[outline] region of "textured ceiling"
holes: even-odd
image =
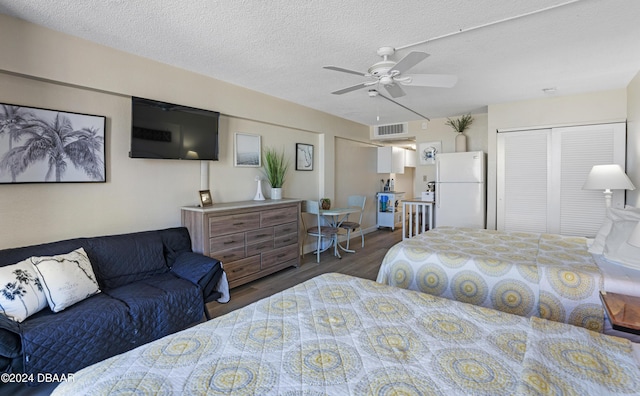
[[[545,88],[556,88],[554,95],[568,95],[586,92],[624,88],[640,69],[640,0],[405,0],[401,1],[307,0],[189,0],[82,0],[0,0],[0,12],[84,39],[186,69],[368,125],[382,124],[419,119],[415,114],[380,97],[370,98],[365,88],[338,96],[330,92],[366,81],[364,77],[327,70],[323,66],[332,65],[364,72],[381,58],[375,53],[380,46],[401,48],[392,59],[397,60],[411,51],[423,51],[432,55],[411,69],[410,73],[441,73],[458,75],[458,84],[452,88],[403,87],[407,94],[396,101],[428,117],[435,118],[484,111],[489,104],[546,97]]]

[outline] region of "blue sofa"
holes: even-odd
[[[34,374],[43,373],[68,374],[87,366],[185,328],[202,320],[206,303],[221,297],[216,287],[223,274],[221,263],[217,260],[192,252],[190,236],[186,228],[181,227],[161,230],[118,235],[74,239],[25,247],[0,250],[0,266],[10,265],[34,256],[49,256],[68,253],[83,246],[102,291],[55,314],[48,307],[19,323],[0,315],[0,372]]]

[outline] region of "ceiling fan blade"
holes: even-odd
[[[336,91],[332,92],[332,94],[339,95],[353,91],[363,88],[364,88],[372,84],[366,83],[362,83],[352,86]]]
[[[403,105],[395,101],[394,100],[383,95],[378,92],[378,96],[379,96],[403,108],[427,120],[428,121],[430,121],[431,120],[427,117]]]
[[[333,66],[324,66],[323,68],[325,69],[337,71],[346,73],[353,74],[361,76],[367,76],[367,74],[365,73],[360,72],[344,68]]]
[[[392,83],[394,84],[389,84],[385,85],[386,90],[388,91],[390,95],[394,98],[405,96],[406,94],[398,84]]]
[[[432,87],[450,88],[456,85],[458,79],[456,75],[436,74],[417,74],[413,75],[407,75],[403,77],[407,78],[408,77],[411,81],[401,82],[405,85]]]
[[[427,58],[429,54],[422,52],[417,51],[413,51],[408,54],[399,61],[390,69],[397,71],[401,74],[410,69],[417,64]]]

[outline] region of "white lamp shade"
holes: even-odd
[[[637,247],[640,247],[640,221],[635,227],[633,231],[627,241],[630,244]]]
[[[584,190],[607,190],[624,189],[635,190],[634,186],[620,165],[614,164],[609,164],[607,165],[597,165],[592,168],[583,187]]]

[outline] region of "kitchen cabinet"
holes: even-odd
[[[379,147],[377,150],[377,173],[404,173],[405,161],[405,149],[398,147],[392,147],[388,146],[386,147]]]
[[[412,150],[405,149],[405,154],[404,152],[405,160],[405,167],[411,167],[415,168],[417,163],[417,152]]]

